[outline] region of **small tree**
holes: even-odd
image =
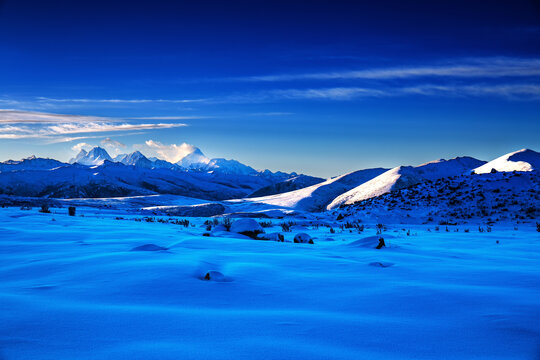
[[[68,207],[68,212],[69,216],[75,216],[76,212],[76,207],[72,206]]]
[[[229,217],[225,217],[224,219],[223,217],[223,224],[227,231],[231,231],[230,230],[232,223],[231,219]]]

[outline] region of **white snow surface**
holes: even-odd
[[[529,171],[540,170],[540,153],[534,151],[529,149],[523,149],[518,151],[506,154],[479,167],[473,170],[478,174],[491,172],[492,169],[502,172],[523,171]]]
[[[2,359],[184,359],[311,359],[395,359],[534,359],[538,357],[540,326],[538,319],[540,292],[540,236],[533,223],[520,223],[517,231],[513,225],[494,225],[492,232],[465,231],[427,231],[432,225],[395,225],[387,223],[382,235],[376,235],[375,225],[367,223],[363,232],[315,227],[297,218],[298,227],[315,239],[313,244],[292,244],[294,233],[283,233],[286,242],[264,241],[231,237],[227,231],[216,232],[210,237],[203,236],[205,218],[191,219],[188,227],[170,223],[134,221],[138,216],[118,209],[106,210],[77,207],[77,217],[68,217],[66,208],[52,208],[51,215],[17,208],[0,208],[0,352]],[[387,247],[375,251],[379,236],[385,237]],[[141,246],[145,248],[163,248],[167,251],[130,251]],[[277,222],[267,232],[281,231]]]

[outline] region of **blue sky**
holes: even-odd
[[[360,1],[209,1],[187,2],[44,1],[0,0],[0,113],[0,159],[21,158],[33,154],[67,160],[77,149],[101,144],[113,153],[128,152],[138,149],[151,156],[160,152],[172,160],[182,155],[184,142],[199,147],[207,156],[233,158],[257,168],[300,172],[327,177],[362,168],[423,163],[434,159],[470,155],[487,160],[521,148],[540,149],[540,7],[533,1],[418,1],[411,4],[395,1],[364,2]]]

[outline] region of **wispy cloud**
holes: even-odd
[[[188,103],[201,102],[206,99],[104,99],[82,98],[58,98],[38,97],[36,100],[46,102],[71,103],[102,103],[125,104],[152,103]]]
[[[532,84],[483,84],[461,85],[420,84],[414,86],[400,87],[382,86],[378,88],[344,87],[313,88],[301,89],[279,89],[241,95],[228,96],[215,101],[226,103],[251,103],[274,102],[285,100],[326,100],[343,101],[367,98],[399,97],[416,95],[438,97],[497,97],[509,100],[536,100],[540,98],[540,85]]]
[[[40,112],[26,111],[7,109],[0,109],[0,123],[13,124],[17,123],[18,124],[24,123],[28,124],[49,123],[85,122],[108,121],[108,122],[117,121],[115,119],[91,116],[61,114],[57,114]]]
[[[398,89],[403,94],[416,94],[428,96],[473,96],[478,97],[493,96],[516,100],[531,100],[540,99],[540,85],[532,84],[510,84],[488,85],[475,84],[475,85],[454,86],[442,85],[423,85]]]
[[[260,112],[256,113],[250,113],[247,115],[252,116],[283,116],[294,115],[294,113],[290,112]]]
[[[282,81],[280,82],[299,80],[328,80],[351,79],[381,80],[410,78],[421,77],[445,77],[468,78],[487,78],[520,77],[540,76],[540,59],[493,58],[479,58],[475,59],[466,59],[447,64],[420,66],[383,68],[373,68],[343,71],[333,71],[310,73],[284,74],[266,75],[235,78],[232,80],[274,82]]]
[[[212,118],[208,116],[148,116],[144,117],[128,117],[124,119],[137,120],[186,120],[203,119]]]
[[[74,151],[78,153],[79,152],[83,149],[88,151],[89,150],[92,148],[93,148],[93,146],[85,142],[80,142],[82,143],[78,143],[71,148]]]
[[[271,92],[274,97],[288,99],[321,99],[344,100],[360,97],[371,97],[388,96],[388,92],[383,90],[366,88],[350,87],[334,87],[336,88],[300,89],[275,90]]]
[[[166,129],[187,126],[185,123],[128,123],[115,119],[85,116],[30,112],[9,110],[0,110],[0,123],[6,125],[0,126],[0,139],[46,138],[50,139],[61,136],[77,134],[103,133],[112,132],[130,132],[145,131],[157,129]],[[79,136],[66,141],[82,138]]]
[[[117,155],[123,150],[126,148],[126,145],[116,140],[114,140],[109,137],[108,137],[104,139],[99,143],[113,156]]]
[[[101,141],[101,145],[106,146],[108,146],[120,148],[125,148],[126,146],[126,145],[116,140],[110,139],[112,138],[107,137]]]

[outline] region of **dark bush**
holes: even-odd
[[[76,212],[76,207],[72,206],[68,207],[68,212],[69,216],[75,216]]]
[[[263,221],[259,222],[260,226],[264,228],[269,228],[274,226],[272,222],[270,221]]]

